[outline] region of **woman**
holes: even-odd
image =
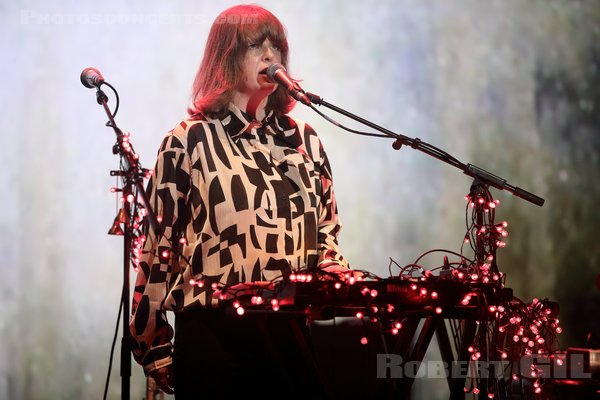
[[[270,390],[308,391],[319,390],[316,375],[297,363],[307,361],[301,354],[287,354],[293,348],[289,322],[235,318],[214,307],[219,302],[213,284],[230,285],[246,282],[282,280],[294,272],[311,268],[318,268],[338,273],[348,271],[348,264],[339,253],[337,239],[340,228],[329,164],[319,138],[310,126],[286,115],[296,104],[284,88],[272,83],[264,73],[274,62],[287,66],[288,46],[284,28],[278,19],[265,9],[252,5],[239,5],[226,10],[217,17],[210,31],[203,59],[195,79],[190,116],[167,134],[160,147],[154,175],[149,183],[150,200],[161,221],[161,233],[148,232],[134,293],[131,326],[134,357],[165,392],[172,393],[173,385],[177,398],[193,398],[196,392],[229,394],[254,392],[264,396]],[[166,311],[176,312],[175,334],[166,317]],[[274,347],[283,356],[276,363],[265,349]],[[314,382],[295,385],[294,378]],[[266,344],[265,333],[272,337]]]

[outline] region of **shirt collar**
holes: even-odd
[[[253,120],[250,116],[232,103],[229,103],[228,110],[225,116],[220,119],[226,133],[235,141],[239,140],[244,133],[250,133],[252,128],[262,126],[269,126],[273,121],[274,113],[271,109],[262,121]]]

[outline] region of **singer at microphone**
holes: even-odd
[[[276,63],[268,67],[266,71],[267,76],[270,80],[283,86],[290,94],[294,98],[302,103],[306,105],[310,105],[311,101],[300,87],[297,82],[292,79],[288,74],[286,69],[282,64]]]
[[[354,274],[340,250],[337,237],[341,229],[329,160],[319,136],[309,124],[288,114],[296,103],[310,104],[308,97],[286,72],[289,50],[284,26],[271,12],[257,5],[238,5],[227,9],[217,16],[209,32],[201,63],[193,83],[191,104],[186,118],[180,121],[163,137],[147,192],[151,202],[163,217],[160,235],[149,230],[142,254],[133,298],[130,328],[134,358],[166,393],[176,393],[178,398],[214,397],[241,398],[273,394],[283,398],[326,398],[327,391],[316,363],[308,359],[305,349],[297,342],[300,335],[309,338],[311,333],[304,314],[291,313],[267,320],[254,318],[248,302],[229,315],[233,307],[225,306],[233,294],[245,298],[267,281],[269,285],[294,273],[314,273],[317,279],[345,278]],[[175,314],[174,330],[166,317],[169,311]],[[255,306],[280,307],[269,300]]]

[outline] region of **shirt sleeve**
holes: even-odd
[[[173,329],[169,324],[163,304],[171,286],[180,274],[178,259],[175,253],[178,246],[179,237],[185,232],[186,220],[185,214],[188,193],[190,188],[190,171],[189,158],[181,142],[174,135],[170,134],[165,137],[160,147],[154,172],[148,184],[147,191],[150,202],[158,218],[160,228],[158,234],[146,223],[145,240],[140,260],[132,301],[132,315],[129,326],[132,342],[132,350],[135,360],[143,366],[146,374],[153,370],[171,364]]]
[[[318,233],[318,267],[323,269],[339,267],[349,268],[348,263],[340,253],[338,242],[338,236],[342,225],[338,213],[337,205],[333,188],[333,180],[330,165],[322,144],[319,139],[319,155],[321,175],[320,177],[321,191],[319,210]],[[312,129],[307,124],[306,129]]]

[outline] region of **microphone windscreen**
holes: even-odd
[[[278,63],[274,63],[276,64],[273,64],[268,67],[266,72],[268,77],[272,80],[274,80],[276,75],[277,71],[282,70],[285,72],[286,70],[284,66]]]

